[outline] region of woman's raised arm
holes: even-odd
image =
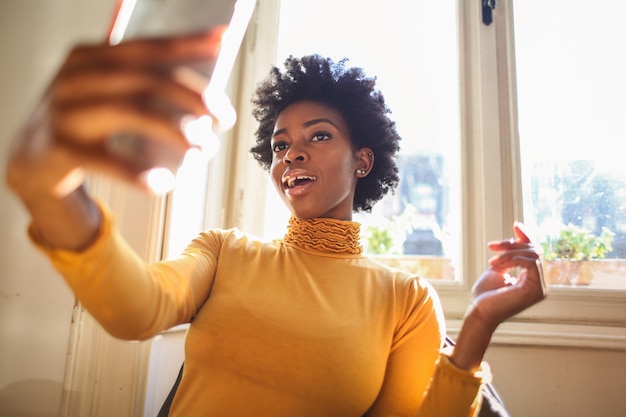
[[[196,76],[189,78],[189,71],[180,70],[187,65],[215,59],[219,49],[218,33],[177,38],[129,41],[113,46],[105,44],[76,47],[68,56],[36,108],[14,138],[7,165],[6,178],[8,185],[23,202],[31,215],[34,233],[41,242],[53,248],[75,250],[85,248],[97,236],[101,220],[99,212],[82,185],[86,170],[93,170],[117,177],[146,189],[145,172],[158,166],[176,170],[190,146],[182,131],[181,122],[185,117],[197,117],[208,114]]]

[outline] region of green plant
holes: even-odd
[[[612,245],[615,234],[607,228],[603,227],[600,236],[597,236],[586,229],[582,227],[576,226],[570,223],[559,231],[556,236],[547,236],[541,244],[543,251],[543,257],[545,260],[562,259],[567,259],[577,261],[600,259],[604,258],[613,249]]]
[[[365,226],[362,243],[367,253],[381,255],[398,255],[403,253],[403,243],[417,217],[417,209],[408,203],[401,214],[386,218],[370,219],[369,224]]]
[[[367,237],[366,244],[366,249],[368,253],[375,254],[383,254],[394,253],[394,240],[389,231],[377,226],[366,226],[365,235]]]

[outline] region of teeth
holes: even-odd
[[[284,183],[288,188],[293,188],[297,180],[310,180],[315,181],[317,177],[301,175],[303,176],[289,177],[287,178]]]

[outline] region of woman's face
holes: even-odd
[[[351,220],[357,176],[356,170],[365,168],[367,149],[355,150],[351,142],[348,127],[341,113],[332,107],[317,102],[303,101],[294,103],[281,112],[276,122],[271,143],[273,154],[271,173],[274,184],[283,200],[293,215],[300,219],[323,218],[332,218],[342,220]]]

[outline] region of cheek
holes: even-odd
[[[356,180],[355,174],[356,166],[355,162],[353,158],[349,158],[344,157],[344,158],[339,159],[335,165],[333,172],[332,177],[339,181],[341,185],[340,188],[349,191],[353,187]]]
[[[272,163],[270,167],[270,175],[273,183],[275,187],[279,190],[282,188],[282,172],[277,168],[276,164]]]
[[[359,166],[359,159],[353,156],[351,150],[345,152],[349,154],[345,156],[343,160],[343,164],[341,164],[342,171],[346,177],[350,178],[354,178],[356,170]]]

